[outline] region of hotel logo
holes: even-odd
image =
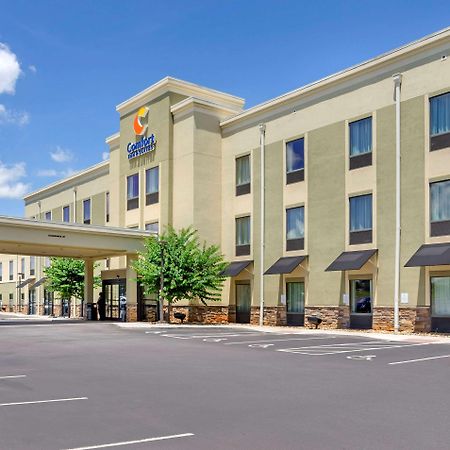
[[[148,114],[148,107],[141,107],[138,111],[135,117],[133,125],[134,129],[136,135],[142,136],[146,132],[147,126],[147,125],[142,124],[142,119],[146,117]]]

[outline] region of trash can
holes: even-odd
[[[96,321],[97,319],[97,305],[94,303],[87,303],[86,306],[86,310],[87,320],[91,320]]]

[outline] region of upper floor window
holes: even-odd
[[[443,148],[450,147],[450,93],[446,93],[441,95],[430,98],[430,149],[431,151]]]
[[[150,231],[156,234],[160,233],[159,232],[159,222],[156,221],[156,222],[147,223],[145,226],[146,231]]]
[[[139,206],[139,175],[138,173],[127,177],[127,210],[137,209]]]
[[[147,170],[146,173],[146,205],[154,204],[159,202],[159,167],[155,167]]]
[[[0,282],[3,281],[3,265],[1,261],[0,264]]]
[[[70,206],[66,206],[64,207],[63,208],[63,222],[70,222]]]
[[[21,259],[21,272],[23,278],[25,275],[25,259],[23,256]]]
[[[352,197],[350,199],[350,244],[359,244],[372,242],[372,194],[363,195]]]
[[[86,224],[90,224],[91,222],[91,200],[89,199],[87,199],[83,201],[83,223]]]
[[[300,250],[304,248],[304,207],[297,207],[293,208],[286,209],[286,251],[295,250]]]
[[[250,255],[250,235],[251,231],[250,224],[250,216],[246,216],[244,217],[236,218],[235,222],[236,238],[236,256],[246,255]]]
[[[349,166],[350,170],[372,165],[372,117],[368,117],[351,123],[349,125],[349,146],[350,162]]]
[[[31,276],[35,275],[36,267],[36,258],[35,256],[31,256],[30,259],[30,276]]]
[[[14,278],[14,264],[13,260],[10,260],[9,263],[9,279],[11,282]]]
[[[450,180],[445,181],[430,183],[430,235],[435,236],[450,235]]]
[[[52,219],[52,213],[53,212],[49,211],[45,213],[45,220],[51,221]]]
[[[110,193],[108,192],[106,192],[105,199],[105,221],[107,224],[110,220]]]
[[[236,166],[236,196],[242,195],[250,193],[251,189],[250,163],[250,155],[246,155],[238,158],[237,157],[235,162]]]
[[[304,179],[304,137],[296,140],[292,141],[286,143],[286,184],[289,184],[305,180]]]

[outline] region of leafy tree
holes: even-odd
[[[160,296],[168,302],[170,320],[170,305],[182,299],[190,300],[197,299],[207,306],[206,301],[220,301],[221,288],[225,279],[222,274],[227,265],[218,246],[207,246],[206,243],[200,244],[197,231],[190,227],[182,229],[178,232],[172,227],[168,227],[158,238],[152,237],[145,240],[145,251],[139,254],[139,258],[135,261],[133,265],[146,292],[151,293],[160,292]]]
[[[74,298],[84,300],[84,276],[85,264],[83,260],[67,258],[50,258],[50,266],[44,269],[44,273],[46,277],[46,289],[52,292],[56,292],[61,299],[68,300]],[[100,277],[96,276],[94,279],[94,287],[100,286]]]

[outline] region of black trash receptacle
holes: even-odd
[[[86,310],[87,320],[92,320],[96,321],[97,319],[97,305],[94,303],[87,303],[86,306]]]

